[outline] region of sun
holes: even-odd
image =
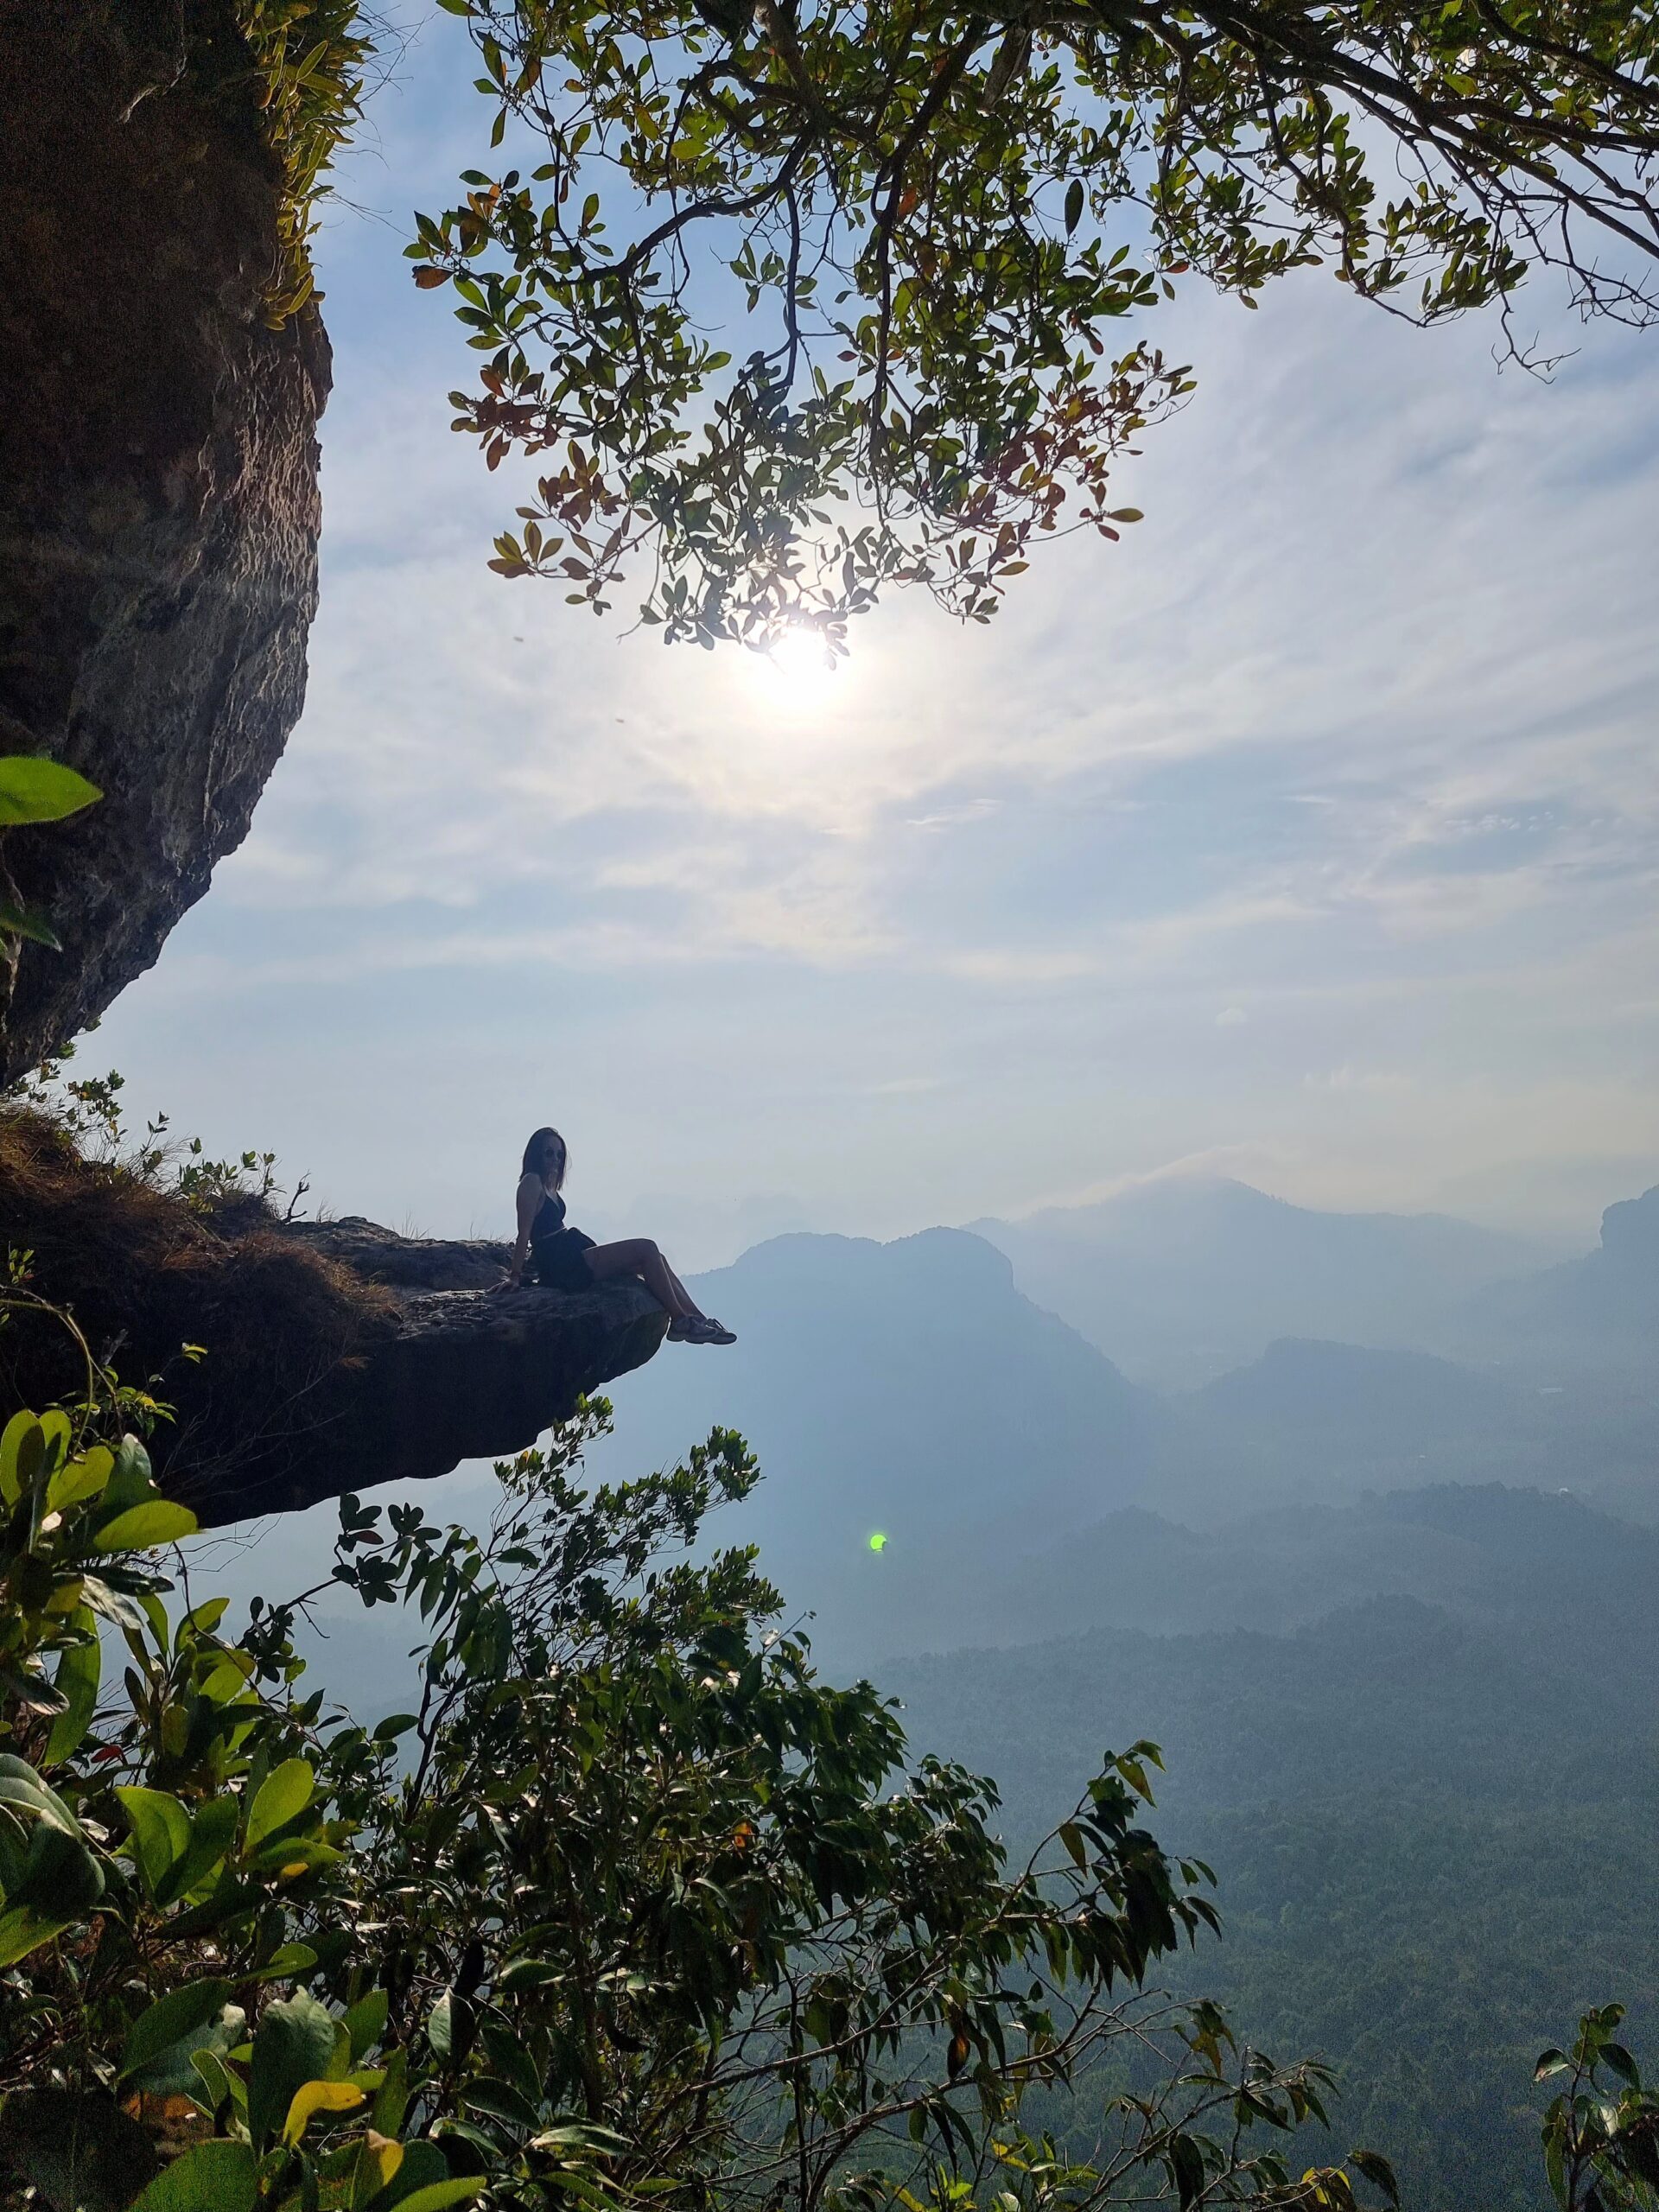
[[[749,655],[751,678],[772,710],[805,718],[817,715],[834,703],[845,686],[844,664],[837,665],[831,659],[817,632],[804,626],[787,629],[768,652]]]

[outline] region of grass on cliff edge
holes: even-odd
[[[397,1306],[390,1294],[293,1241],[262,1192],[230,1187],[198,1198],[168,1186],[165,1162],[152,1150],[132,1160],[86,1156],[68,1127],[35,1103],[0,1106],[0,1219],[10,1258],[9,1284],[0,1281],[0,1405],[44,1405],[85,1392],[86,1376],[66,1332],[34,1313],[21,1290],[69,1310],[96,1358],[179,1413],[154,1440],[169,1487],[196,1488],[222,1477],[245,1453],[265,1452],[304,1426],[305,1402],[323,1378],[391,1330]]]

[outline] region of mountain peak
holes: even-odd
[[[1601,1219],[1600,1242],[1603,1249],[1622,1260],[1637,1258],[1650,1265],[1659,1265],[1659,1185],[1656,1185],[1636,1198],[1618,1202],[1605,1209]]]
[[[1170,1175],[1148,1179],[1090,1205],[1047,1210],[1016,1221],[982,1221],[974,1226],[1012,1258],[1019,1287],[1042,1305],[1064,1314],[1140,1381],[1185,1389],[1258,1357],[1274,1338],[1338,1338],[1355,1344],[1421,1346],[1446,1340],[1465,1299],[1537,1266],[1543,1255],[1522,1239],[1440,1214],[1344,1213],[1305,1207],[1224,1175]]]
[[[877,1281],[949,1294],[961,1288],[1012,1294],[1014,1287],[1013,1265],[1007,1255],[986,1238],[968,1230],[939,1226],[886,1242],[831,1233],[789,1231],[748,1248],[723,1274],[747,1277],[791,1275],[804,1268],[817,1280],[850,1285]]]

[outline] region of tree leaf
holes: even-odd
[[[117,2077],[119,2082],[139,2071],[220,2012],[231,1995],[229,1982],[217,1977],[209,1977],[172,1990],[151,2005],[134,2024],[125,2041]]]
[[[99,1577],[86,1573],[81,1580],[81,1596],[87,1605],[96,1613],[109,1620],[129,1637],[143,1642],[148,1625],[144,1612],[127,1592],[118,1591]]]
[[[1398,2182],[1391,2163],[1381,2154],[1363,2149],[1355,2149],[1349,2153],[1348,2163],[1382,2193],[1391,2205],[1398,2206],[1400,2202]]]
[[[319,2112],[339,2113],[355,2109],[365,2101],[365,2093],[359,2085],[347,2082],[314,2079],[302,2085],[291,2099],[283,2130],[283,2140],[290,2145],[299,2143],[311,2119]]]
[[[75,1625],[86,1632],[87,1640],[63,1649],[54,1677],[55,1687],[65,1700],[64,1708],[54,1720],[46,1747],[46,1763],[54,1766],[68,1758],[82,1743],[95,1712],[101,1678],[101,1652],[92,1611],[82,1605],[73,1618]]]
[[[101,798],[101,791],[73,770],[42,757],[0,756],[0,827],[63,819]]]
[[[404,2145],[404,2156],[387,2189],[385,2196],[376,2207],[376,2212],[389,2212],[419,2191],[435,2186],[442,2186],[449,2177],[449,2169],[436,2145],[424,2139]]]
[[[198,1517],[189,1509],[169,1500],[159,1498],[118,1513],[95,1533],[92,1549],[100,1554],[154,1548],[196,1532],[199,1526]]]
[[[351,2055],[353,2063],[359,2061],[381,2039],[385,2029],[389,2008],[388,1996],[385,1989],[375,1989],[347,2009],[343,2017],[349,2037]]]
[[[10,1965],[84,1918],[99,1902],[105,1887],[102,1869],[79,1833],[42,1816],[37,1820],[20,1865],[8,1870],[8,1909],[0,1917],[0,1965]]]
[[[131,2212],[251,2212],[257,2195],[257,2164],[251,2145],[237,2139],[213,2139],[197,2144],[165,2169],[132,2204]]]
[[[77,1459],[67,1461],[53,1474],[46,1489],[45,1505],[47,1512],[61,1511],[101,1493],[108,1483],[114,1466],[114,1456],[106,1446],[98,1445]]]
[[[360,2212],[393,2181],[404,2162],[405,2152],[404,2145],[371,2127],[359,2145],[354,2172],[351,2202],[353,2212]]]
[[[139,1866],[153,1895],[160,1891],[175,1864],[186,1857],[192,1834],[189,1816],[182,1802],[169,1794],[137,1786],[123,1786],[115,1792],[127,1817]]]
[[[335,2022],[333,2015],[310,1994],[299,1991],[293,1998],[271,2004],[262,2017],[254,2039],[249,2082],[248,2126],[256,2149],[262,2149],[287,2115],[295,2095],[307,2082],[327,2077],[334,2049]]]
[[[486,2185],[487,2175],[451,2178],[426,2185],[406,2195],[389,2200],[397,2212],[443,2212],[443,2208],[467,2202],[478,2196]]]
[[[311,1799],[315,1788],[315,1771],[304,1759],[294,1758],[283,1762],[268,1775],[257,1793],[248,1816],[245,1841],[245,1849],[251,1853],[264,1839],[297,1816]]]
[[[16,1503],[34,1481],[45,1454],[45,1436],[40,1422],[31,1412],[20,1411],[12,1415],[0,1433],[0,1496],[7,1504]]]
[[[38,943],[52,951],[62,951],[62,943],[43,915],[25,909],[8,900],[0,899],[0,934],[10,934]]]
[[[44,1821],[61,1829],[67,1834],[79,1838],[81,1833],[79,1824],[65,1802],[44,1782],[33,1767],[13,1753],[0,1754],[0,1804],[17,1814]]]

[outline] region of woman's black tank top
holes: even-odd
[[[566,1209],[562,1194],[544,1194],[531,1227],[531,1240],[532,1244],[556,1235],[563,1230],[565,1223]]]

